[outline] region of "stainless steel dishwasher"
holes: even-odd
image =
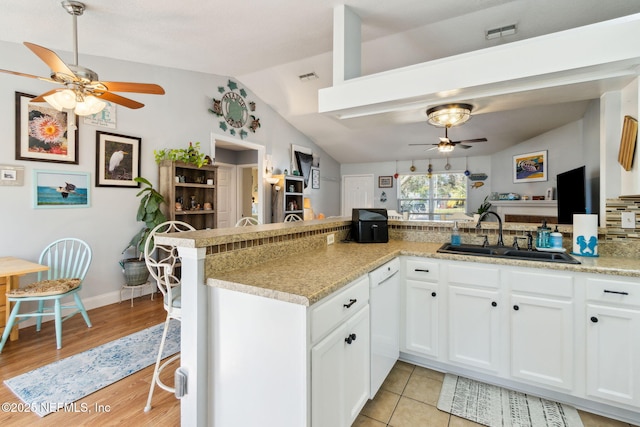
[[[398,257],[369,273],[370,289],[370,297],[371,365],[370,398],[374,397],[377,392],[399,357],[399,327],[400,279],[399,274],[400,262]]]

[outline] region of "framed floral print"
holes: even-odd
[[[34,103],[30,102],[35,96],[19,92],[15,92],[16,151],[15,156],[16,160],[23,160],[49,162],[78,164],[79,160],[78,153],[78,135],[77,118],[74,113],[57,110],[45,103]]]

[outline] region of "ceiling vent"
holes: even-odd
[[[505,26],[501,27],[492,29],[486,31],[486,39],[489,40],[505,36],[512,35],[516,34],[517,30],[516,24],[512,24]]]
[[[300,81],[305,82],[318,79],[319,77],[315,72],[311,72],[309,73],[308,73],[300,75],[299,76]]]

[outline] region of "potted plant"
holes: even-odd
[[[477,222],[482,214],[490,210],[491,206],[492,206],[488,199],[489,196],[486,196],[481,204],[474,214],[474,221]]]
[[[131,258],[123,258],[120,262],[125,278],[126,285],[133,286],[141,285],[147,282],[149,274],[145,261],[143,258],[145,242],[151,230],[158,225],[166,221],[166,217],[161,210],[161,206],[164,201],[163,196],[153,188],[152,184],[146,179],[142,177],[138,177],[133,180],[147,186],[136,195],[141,198],[136,217],[137,221],[142,221],[146,224],[132,237],[127,247],[123,250],[123,254],[130,248],[134,248],[136,256]]]
[[[159,164],[164,160],[179,161],[196,165],[197,167],[201,167],[204,165],[209,163],[209,158],[205,154],[200,152],[200,142],[196,142],[194,146],[190,141],[188,149],[170,149],[154,150],[155,161]]]

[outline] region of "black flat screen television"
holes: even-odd
[[[585,165],[578,168],[561,173],[557,175],[557,198],[558,224],[572,224],[573,220],[573,214],[586,214],[586,195],[585,172]]]

